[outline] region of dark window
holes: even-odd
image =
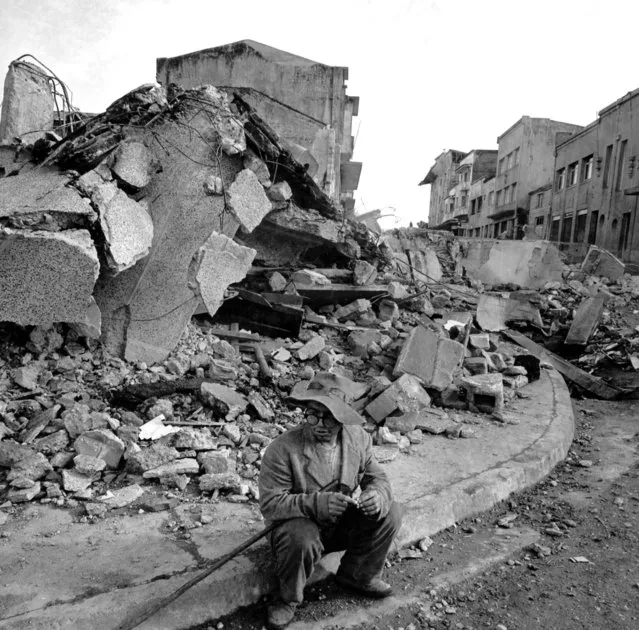
[[[565,184],[565,175],[566,173],[565,168],[560,168],[556,173],[555,184],[555,188],[556,190],[560,190],[564,188]]]
[[[587,220],[588,216],[587,212],[578,215],[576,220],[574,242],[581,243],[585,240]]]
[[[591,214],[589,230],[588,237],[588,244],[595,244],[596,242],[597,231],[598,211],[593,211]]]
[[[541,216],[536,217],[535,221],[535,225],[538,226],[543,226],[545,217],[543,215]]]
[[[544,193],[542,192],[540,193],[538,193],[536,197],[536,208],[541,208],[543,205]]]
[[[630,226],[630,221],[631,213],[627,212],[622,215],[622,219],[620,232],[619,237],[619,251],[620,253],[624,251],[628,245]]]
[[[572,229],[572,225],[573,221],[572,216],[565,216],[562,223],[561,238],[561,243],[566,243],[571,242]]]
[[[619,153],[617,163],[617,170],[615,184],[615,190],[621,190],[621,184],[625,162],[625,153],[627,142],[627,140],[623,140],[620,145]]]
[[[607,145],[604,166],[604,171],[602,185],[603,188],[608,188],[609,184],[610,166],[612,157],[613,145]]]
[[[552,220],[551,229],[550,240],[555,242],[559,240],[559,238],[560,218],[556,218]]]
[[[593,155],[585,157],[582,161],[581,174],[581,180],[584,181],[590,180],[592,176],[593,160]]]

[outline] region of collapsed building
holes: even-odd
[[[170,506],[165,496],[156,503],[144,498],[150,483],[184,491],[194,479],[201,498],[224,496],[236,503],[256,499],[260,459],[270,440],[303,420],[302,410],[287,404],[290,395],[306,387],[317,371],[329,372],[353,382],[351,405],[365,417],[380,461],[388,461],[432,436],[472,437],[481,411],[486,422],[507,422],[507,405],[550,363],[579,386],[612,398],[624,392],[540,349],[533,341],[511,329],[517,325],[566,338],[573,345],[593,348],[586,356],[618,354],[620,363],[634,365],[639,336],[624,342],[610,332],[613,306],[639,297],[620,263],[601,250],[578,269],[566,265],[553,245],[542,241],[468,243],[449,232],[419,229],[382,233],[349,219],[289,142],[281,139],[248,100],[244,89],[171,85],[147,84],[121,97],[99,115],[83,117],[65,104],[55,116],[24,120],[36,141],[13,140],[21,125],[2,119],[11,139],[0,151],[0,322],[10,322],[0,339],[0,496],[11,505],[34,500],[76,508],[82,500],[86,518],[99,518],[108,510],[136,504]],[[43,72],[21,62],[12,66],[8,104],[14,103],[15,87],[32,75],[43,86]]]

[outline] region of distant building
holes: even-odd
[[[582,126],[541,118],[534,118],[523,116],[497,138],[498,147],[497,170],[495,181],[495,207],[493,213],[488,217],[494,224],[492,237],[497,237],[505,232],[516,237],[516,227],[529,223],[526,217],[531,192],[551,183],[553,178],[554,154],[556,144],[583,130]]]
[[[600,111],[595,121],[570,138],[557,145],[549,238],[554,241],[583,245],[595,244],[609,250],[626,262],[639,263],[639,225],[636,216],[639,197],[639,123],[637,111],[639,104],[639,88],[625,95]]]
[[[529,194],[527,226],[529,232],[540,238],[545,239],[550,238],[550,213],[552,197],[552,182],[531,191]]]
[[[358,114],[359,98],[348,96],[345,91],[349,68],[327,66],[251,40],[245,40],[170,58],[157,58],[157,80],[165,86],[174,83],[187,89],[206,84],[239,89],[243,96],[289,145],[290,150],[300,162],[308,164],[308,170],[321,188],[337,202],[342,202],[345,208],[352,211],[354,203],[353,192],[358,186],[362,163],[352,161],[354,142],[352,134],[352,118]]]
[[[467,154],[457,150],[446,150],[436,157],[434,164],[419,185],[431,184],[428,226],[434,229],[446,229],[456,222],[453,217],[455,205],[455,187],[458,181],[456,170],[461,161]]]

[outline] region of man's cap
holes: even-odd
[[[337,421],[344,425],[361,425],[365,423],[364,418],[351,407],[350,403],[362,397],[367,390],[367,384],[357,383],[329,372],[319,372],[309,381],[304,381],[297,383],[290,394],[290,398],[297,401],[315,401],[326,407]]]

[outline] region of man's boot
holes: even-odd
[[[285,628],[293,620],[297,604],[284,602],[280,599],[278,599],[268,606],[267,613],[267,625],[272,630],[279,630]]]

